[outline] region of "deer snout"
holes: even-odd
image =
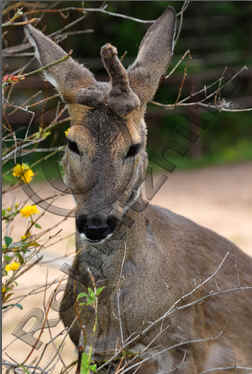
[[[77,229],[80,234],[84,234],[84,238],[90,241],[94,242],[98,242],[105,239],[112,234],[118,224],[118,220],[115,216],[111,215],[107,216],[100,214],[92,216],[81,215],[76,218],[76,223]]]

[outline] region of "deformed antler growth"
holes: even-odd
[[[111,108],[115,112],[120,116],[124,117],[125,116],[135,109],[140,106],[140,101],[137,95],[133,91],[130,86],[129,81],[127,70],[124,67],[118,57],[117,48],[113,46],[109,43],[106,43],[101,49],[101,57],[105,68],[110,78],[112,86],[108,96],[107,103]]]

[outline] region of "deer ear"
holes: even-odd
[[[63,96],[68,102],[75,102],[76,95],[80,88],[86,88],[92,85],[96,82],[92,73],[87,69],[76,62],[70,57],[68,59],[44,70],[45,77]],[[25,25],[25,32],[30,42],[35,49],[35,56],[42,66],[49,64],[62,58],[67,55],[65,51],[48,37],[43,34],[42,32],[30,25]]]
[[[148,29],[140,45],[138,55],[134,63],[128,69],[129,78],[131,87],[140,99],[142,104],[147,104],[153,97],[157,91],[161,75],[164,74],[170,61],[173,51],[173,43],[176,26],[176,12],[172,7],[168,7],[165,11]]]

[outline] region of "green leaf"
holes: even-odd
[[[41,229],[42,228],[40,224],[36,223],[35,226],[36,228]]]
[[[11,243],[12,243],[13,239],[11,237],[5,236],[4,239],[6,245],[8,248]]]
[[[24,370],[25,374],[30,374],[30,373],[27,368],[23,365],[21,363],[20,367]]]
[[[89,298],[86,302],[86,303],[83,304],[87,305],[93,305],[95,301],[96,300],[90,299]]]
[[[91,365],[89,366],[91,367],[89,367],[91,371],[96,372],[97,370],[97,365],[95,364]]]
[[[81,363],[80,374],[88,374],[89,370],[89,358],[87,353],[85,352],[83,352],[82,355]]]
[[[23,310],[23,306],[21,304],[15,303],[17,304],[11,304],[5,305],[1,308],[4,309],[11,307],[17,307],[22,310]],[[12,295],[14,294],[9,294]]]
[[[79,293],[77,297],[77,300],[79,300],[79,299],[84,297],[88,297],[88,294],[84,292],[80,293]]]
[[[90,297],[95,297],[95,295],[94,291],[90,288],[88,288],[88,293]]]
[[[6,210],[4,209],[2,209],[2,216],[3,218],[6,214]]]
[[[21,310],[23,310],[23,306],[21,304],[17,303],[14,305],[17,307]]]
[[[23,256],[19,253],[17,252],[16,254],[18,258],[20,263],[22,264],[20,265],[24,264],[24,260]]]
[[[96,296],[99,296],[103,290],[104,288],[105,287],[101,287],[97,289],[96,292]]]
[[[4,258],[5,262],[9,263],[12,259],[12,257],[7,255],[4,255]]]
[[[84,352],[82,353],[81,366],[80,374],[89,374],[90,372],[90,370],[95,373],[97,370],[96,364],[92,364],[92,359],[88,353]]]

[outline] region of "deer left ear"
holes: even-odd
[[[63,96],[68,102],[75,102],[76,95],[80,88],[86,88],[94,85],[96,81],[92,73],[87,69],[76,62],[70,57],[64,61],[59,63],[44,70],[44,76]],[[29,24],[25,26],[25,32],[30,42],[35,49],[35,56],[43,67],[44,66],[54,62],[67,56],[66,52],[52,40],[40,31]]]
[[[168,7],[160,17],[149,27],[140,45],[137,57],[133,65],[128,68],[128,73],[131,87],[140,99],[142,105],[147,104],[152,99],[156,92],[162,74],[164,74],[171,59],[173,52],[173,43],[176,26],[176,13],[173,7]]]

